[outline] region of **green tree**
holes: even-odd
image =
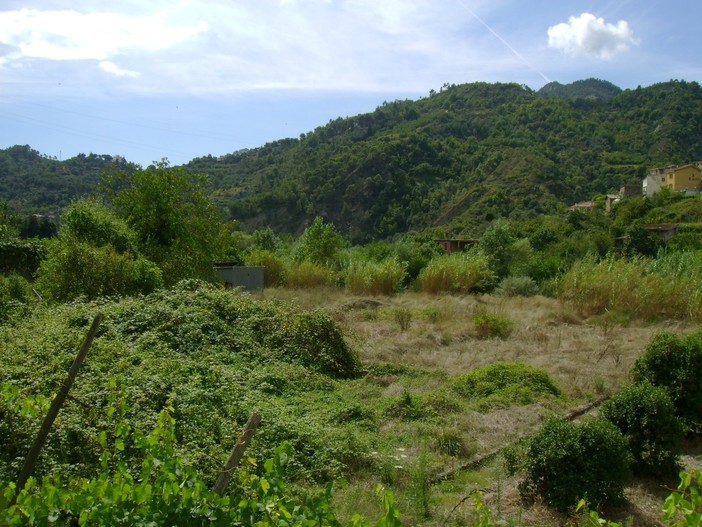
[[[14,212],[5,201],[0,199],[0,240],[17,237],[17,231],[15,225],[16,219]]]
[[[325,222],[321,217],[317,216],[308,228],[304,232],[298,240],[293,250],[293,256],[294,260],[299,261],[307,260],[318,264],[329,265],[333,262],[338,252],[346,243],[344,239],[331,222]]]
[[[516,241],[509,228],[509,223],[505,220],[497,220],[487,229],[480,239],[478,247],[488,259],[490,268],[495,274],[498,281],[509,274],[509,268],[513,258],[513,246]]]
[[[162,269],[165,283],[172,284],[183,278],[215,279],[213,263],[221,257],[225,244],[224,230],[218,214],[203,192],[204,177],[188,173],[184,168],[170,167],[166,160],[145,169],[133,171],[114,169],[103,175],[100,188],[116,212],[136,233],[140,251]]]

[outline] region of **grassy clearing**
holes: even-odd
[[[478,470],[457,471],[453,477],[436,484],[429,483],[438,473],[457,468],[476,457],[500,448],[538,429],[544,417],[614,391],[626,383],[629,369],[658,329],[680,332],[687,324],[640,324],[612,316],[585,317],[549,297],[435,295],[413,292],[390,295],[351,295],[336,286],[301,289],[271,288],[248,298],[231,291],[182,290],[140,299],[69,305],[37,312],[34,318],[1,328],[4,362],[1,381],[30,386],[49,395],[94,309],[105,309],[109,316],[75,396],[99,409],[105,394],[100,388],[108,374],[119,373],[131,383],[127,389],[136,419],[146,422],[165,401],[176,406],[180,442],[198,468],[212,475],[234,441],[235,421],[242,423],[254,406],[265,418],[249,452],[258,458],[273,445],[288,439],[298,453],[290,467],[298,485],[309,487],[343,475],[349,483],[336,494],[335,503],[341,514],[359,512],[369,517],[378,516],[377,483],[394,489],[405,525],[463,525],[475,515],[469,502],[460,502],[473,488],[485,489],[485,501],[504,521],[526,525],[560,525],[565,518],[540,507],[524,508],[517,498],[516,480],[507,478],[498,457]],[[66,465],[79,468],[70,457],[84,454],[65,449],[74,434],[86,434],[85,447],[96,432],[95,411],[74,403],[65,412],[52,452],[64,455]],[[510,321],[511,332],[502,338],[478,339],[474,315],[479,311]],[[26,418],[0,437],[21,436],[27,440],[37,418]],[[354,356],[347,365],[345,350],[327,320],[338,323]]]
[[[468,525],[476,516],[469,502],[458,504],[474,488],[484,488],[486,504],[508,525],[562,525],[566,518],[539,505],[524,507],[519,497],[516,478],[507,478],[499,457],[478,470],[458,471],[453,478],[428,487],[422,486],[422,471],[431,475],[460,466],[475,456],[500,448],[538,429],[545,415],[562,413],[568,408],[619,389],[628,383],[628,372],[654,334],[662,329],[677,333],[694,327],[688,322],[642,322],[614,313],[586,316],[575,305],[540,296],[526,297],[439,295],[409,292],[391,296],[348,296],[336,290],[291,291],[278,288],[264,292],[265,297],[281,299],[309,308],[323,308],[343,326],[371,373],[348,389],[363,396],[368,403],[386,398],[394,401],[393,411],[382,414],[377,450],[379,463],[356,472],[335,497],[339,511],[361,510],[371,517],[377,512],[372,488],[379,482],[393,487],[406,525]],[[462,379],[476,377],[502,363],[517,364],[516,373],[545,372],[550,382],[527,383],[518,374],[500,390],[482,397],[465,398],[452,387]],[[614,517],[634,516],[636,525],[656,525],[661,501],[656,490],[634,483],[625,490],[633,505],[614,512]],[[503,339],[477,339],[473,317],[477,310],[495,314],[511,322],[512,332]],[[403,329],[397,320],[397,312],[407,313],[412,323]],[[683,458],[692,466],[702,459],[699,451]],[[537,388],[535,396],[520,387],[527,385]]]

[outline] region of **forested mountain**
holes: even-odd
[[[101,171],[110,165],[124,166],[128,164],[123,158],[106,155],[82,154],[67,160],[61,161],[45,156],[26,145],[22,146],[17,145],[0,151],[0,198],[6,201],[13,208],[22,213],[35,213],[56,214],[75,197],[93,193]]]
[[[223,214],[251,227],[267,225],[276,230],[299,234],[316,215],[332,221],[353,243],[388,237],[400,232],[433,228],[438,235],[478,235],[496,217],[522,219],[566,208],[568,204],[639,182],[649,167],[702,159],[702,88],[696,82],[674,81],[624,91],[605,81],[590,79],[564,86],[554,82],[536,92],[522,85],[477,83],[445,86],[425,98],[382,103],[374,112],[332,121],[297,139],[286,139],[219,157],[206,156],[191,160],[184,168],[208,175],[207,192]],[[28,147],[14,147],[0,152],[0,197],[27,211],[62,207],[73,195],[89,192],[103,166],[124,160],[91,154],[62,162],[42,157]]]
[[[521,85],[477,83],[447,86],[420,100],[385,103],[371,113],[335,120],[304,136],[217,158],[197,158],[187,165],[189,169],[210,174],[210,191],[217,204],[245,223],[299,233],[307,221],[319,214],[332,221],[355,243],[387,237],[399,232],[436,227],[438,233],[472,235],[481,232],[485,225],[497,217],[521,219],[563,208],[567,204],[621,188],[625,184],[639,184],[648,167],[702,159],[702,89],[698,83],[674,81],[634,90],[627,90],[610,97],[589,97],[593,89],[614,91],[611,84],[592,80],[577,84],[548,98]]]

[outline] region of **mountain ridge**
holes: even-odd
[[[207,175],[207,192],[222,213],[251,229],[266,225],[278,231],[299,234],[316,215],[333,222],[354,243],[387,238],[409,230],[429,230],[442,235],[476,235],[495,218],[525,219],[562,210],[568,204],[614,190],[625,184],[638,184],[649,167],[702,159],[702,88],[695,82],[671,81],[633,90],[621,90],[607,81],[588,79],[565,85],[550,83],[537,92],[516,83],[474,83],[446,86],[424,98],[383,103],[372,112],[333,120],[298,138],[283,139],[221,156],[200,156],[183,165],[188,170]],[[64,206],[73,196],[88,192],[105,165],[133,166],[121,158],[91,154],[62,161],[34,157],[35,167],[30,171],[31,160],[18,160],[18,147],[0,151],[0,198],[36,211]]]

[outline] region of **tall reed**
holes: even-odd
[[[495,283],[496,274],[489,268],[487,258],[479,252],[472,252],[466,253],[457,253],[450,255],[443,255],[433,258],[420,274],[418,278],[419,287],[423,292],[430,293],[448,292],[453,293],[470,293],[488,289]]]
[[[347,270],[345,283],[347,291],[354,294],[387,295],[391,295],[399,290],[406,273],[406,264],[403,264],[394,259],[386,259],[380,262],[368,261],[352,261]]]
[[[294,263],[289,266],[287,273],[287,287],[294,289],[304,289],[314,287],[335,285],[336,279],[336,275],[329,267],[306,260],[299,263]]]
[[[560,299],[571,304],[583,315],[588,316],[613,311],[650,321],[667,318],[695,320],[702,320],[702,273],[699,269],[702,262],[702,255],[690,253],[686,255],[678,254],[664,255],[656,259],[639,257],[628,260],[611,258],[598,262],[590,257],[575,263],[560,281],[558,294]]]

